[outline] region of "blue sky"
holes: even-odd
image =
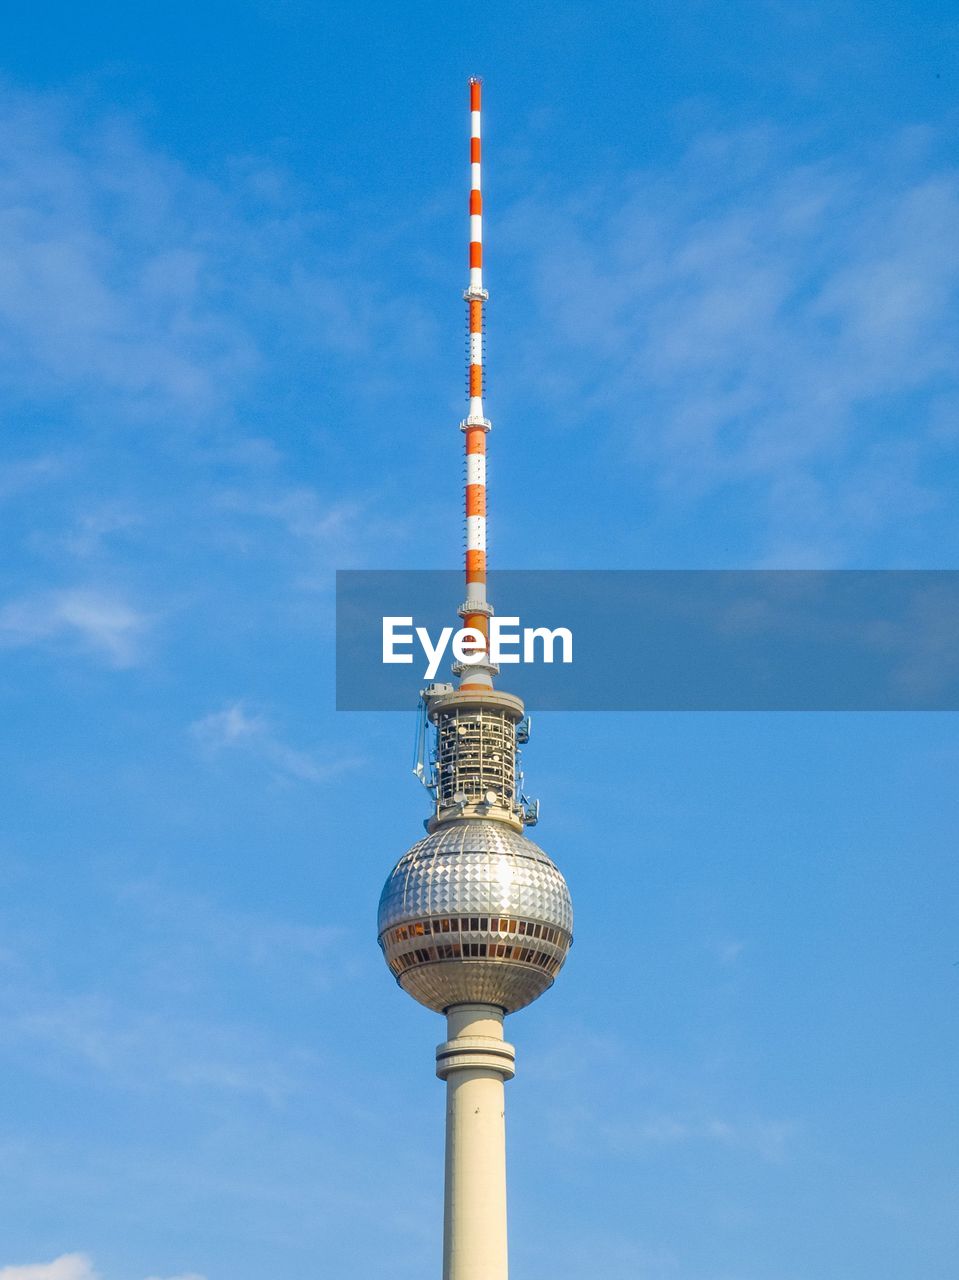
[[[410,775],[411,715],[337,715],[332,709],[332,584],[336,567],[450,568],[459,559],[465,207],[465,77],[485,76],[492,567],[959,567],[957,10],[932,3],[812,4],[181,4],[38,4],[7,19],[0,65],[0,444],[2,768],[0,866],[0,1280],[310,1280],[317,1276],[417,1278],[439,1268],[443,1091],[431,1072],[440,1021],[394,989],[374,942],[381,881],[419,832],[424,799]],[[952,1280],[957,1252],[955,860],[959,731],[951,715],[578,715],[539,717],[526,772],[544,807],[537,838],[569,876],[578,940],[557,988],[509,1025],[521,1067],[508,1091],[513,1275],[658,1280]]]

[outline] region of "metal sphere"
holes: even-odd
[[[566,882],[557,867],[536,844],[501,821],[481,820],[448,822],[410,848],[388,877],[381,896],[378,917],[379,943],[398,983],[419,1002],[439,1012],[461,1003],[490,1003],[512,1012],[530,1003],[551,986],[572,944],[572,905]]]

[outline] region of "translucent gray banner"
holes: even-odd
[[[502,663],[498,686],[521,695],[534,710],[959,710],[959,571],[498,571],[490,587],[498,620],[508,638],[503,651],[522,660]],[[419,627],[434,649],[445,629],[463,626],[455,611],[463,596],[462,575],[452,571],[363,571],[337,573],[337,708],[343,710],[409,710],[427,679],[427,653],[414,631]],[[562,662],[563,637],[553,640],[553,662],[543,662],[544,638],[535,636],[523,662],[523,632],[537,628],[568,630],[570,662]],[[393,656],[411,655],[412,661],[384,663],[384,619],[413,620],[386,624]],[[449,646],[432,680],[452,682]]]

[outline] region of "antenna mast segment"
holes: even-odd
[[[491,690],[495,669],[488,657],[488,620],[493,611],[487,599],[486,532],[486,436],[492,426],[484,413],[484,305],[489,297],[483,286],[482,268],[483,262],[481,155],[481,82],[477,77],[469,80],[471,133],[470,142],[471,186],[469,200],[470,239],[469,246],[469,285],[464,295],[468,311],[468,379],[469,411],[461,426],[465,439],[466,599],[458,611],[466,627],[474,629],[483,637],[484,660],[470,664],[457,664],[453,672],[460,677],[460,690]]]

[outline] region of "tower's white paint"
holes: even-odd
[[[447,1083],[443,1280],[508,1280],[505,1126],[505,1081],[513,1076],[514,1050],[503,1038],[503,1009],[488,1004],[458,1005],[448,1012],[448,1040],[437,1048],[437,1075]]]

